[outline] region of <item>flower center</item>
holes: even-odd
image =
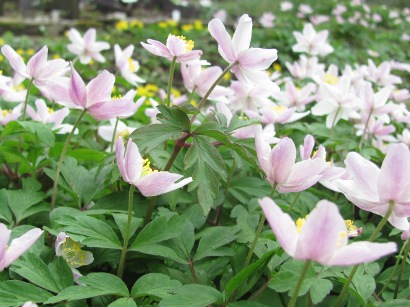
[[[296,225],[296,229],[299,234],[301,233],[302,229],[303,226],[306,221],[306,220],[308,216],[307,214],[305,217],[306,218],[298,218],[295,223]]]
[[[345,223],[348,230],[348,234],[347,232],[348,237],[355,237],[359,236],[362,232],[362,228],[357,228],[357,227],[352,220],[345,220]]]
[[[131,73],[132,72],[133,73],[137,71],[138,69],[137,65],[136,65],[134,60],[131,59],[133,58],[128,58],[129,69]]]
[[[123,129],[125,130],[117,131],[115,135],[115,140],[118,140],[119,137],[122,137],[123,139],[127,139],[130,134],[129,130],[127,129]]]
[[[69,265],[73,267],[78,267],[87,264],[87,252],[81,250],[81,245],[77,242],[73,241],[71,238],[67,238],[65,243],[62,244],[62,255]]]
[[[141,177],[143,177],[152,173],[155,173],[159,171],[157,170],[152,170],[152,168],[151,168],[149,159],[143,159],[143,166],[142,170]]]
[[[328,84],[333,85],[337,84],[339,81],[338,77],[332,74],[328,73],[326,73],[324,77],[324,82]]]
[[[284,112],[287,108],[284,106],[274,106],[270,108],[278,115]]]
[[[192,40],[187,40],[185,36],[175,36],[176,37],[181,40],[185,43],[185,48],[187,53],[188,52],[192,50],[193,50],[194,46],[194,41]],[[172,36],[173,36],[175,35],[169,34]]]
[[[55,112],[53,108],[48,108],[49,115],[50,114],[51,114]]]
[[[4,117],[10,114],[11,113],[10,110],[2,110],[2,116]]]

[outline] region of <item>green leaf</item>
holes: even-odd
[[[138,146],[140,152],[145,154],[149,152],[158,146],[168,140],[178,136],[182,132],[180,128],[171,125],[165,124],[153,124],[141,127],[135,130],[130,136],[133,140]]]
[[[63,290],[56,296],[49,299],[45,304],[50,304],[55,303],[66,300],[70,301],[106,295],[112,295],[128,297],[129,296],[129,292],[127,287],[121,279],[114,275],[106,273],[91,273],[86,276],[80,277],[78,282],[85,284],[80,286],[72,286],[67,288]]]
[[[12,223],[12,214],[9,207],[8,202],[8,194],[6,189],[2,189],[1,191],[0,189],[0,219],[6,221],[10,224]]]
[[[84,215],[73,216],[75,217],[63,216],[68,218],[62,218],[57,219],[58,223],[64,225],[66,232],[70,234],[74,234],[78,235],[74,239],[87,246],[91,247],[95,247],[117,249],[122,249],[122,246],[117,236],[112,228],[106,223],[102,221],[95,218]]]
[[[28,301],[31,301],[35,303],[41,303],[45,301],[50,298],[52,294],[38,287],[28,283],[20,281],[14,280],[8,280],[0,283],[0,297],[1,299],[0,304],[21,305]]]
[[[192,284],[190,285],[186,285],[177,289],[176,294],[165,298],[159,303],[159,307],[201,307],[209,305],[221,301],[222,297],[221,293],[214,288],[202,285],[196,285]]]
[[[108,305],[108,307],[137,307],[137,305],[132,298],[121,298]]]
[[[123,213],[119,213],[117,214],[112,214],[116,223],[118,226],[122,236],[124,240],[128,221],[128,214]],[[130,233],[130,237],[132,237],[135,233],[138,227],[141,223],[142,222],[142,218],[138,218],[132,217],[131,222]]]
[[[168,107],[164,105],[158,105],[157,108],[160,112],[161,113],[157,115],[158,120],[164,124],[169,124],[167,125],[173,126],[180,129],[181,131],[190,132],[191,127],[190,120],[186,113],[181,110],[180,108],[176,107]]]
[[[310,292],[312,301],[315,305],[319,303],[329,294],[333,287],[333,284],[329,280],[317,278],[318,279],[315,279],[310,288]]]
[[[156,298],[164,298],[169,296],[173,294],[177,288],[181,287],[181,283],[177,280],[173,280],[168,276],[163,274],[157,273],[152,273],[143,276],[136,281],[132,288],[131,292],[131,296],[135,298],[140,297],[148,296],[152,296]]]
[[[33,135],[33,142],[43,147],[54,147],[55,141],[55,137],[50,126],[50,125],[32,121],[12,121],[6,125],[4,130],[2,134],[2,137],[18,133],[24,132]]]
[[[100,162],[106,157],[106,153],[102,151],[99,151],[87,148],[79,148],[81,149],[70,150],[72,151],[67,152],[67,156],[70,156],[74,158],[79,161],[93,161]]]
[[[73,273],[70,267],[67,262],[63,259],[63,257],[58,256],[48,265],[49,269],[53,276],[55,283],[56,284],[58,289],[62,290],[68,287],[73,285],[74,281]]]
[[[216,227],[208,228],[203,236],[199,242],[198,248],[193,261],[197,261],[206,257],[214,256],[231,255],[233,251],[230,249],[223,249],[221,254],[221,247],[235,240],[238,236],[240,229],[239,227],[231,226],[218,226]]]
[[[136,239],[131,246],[129,250],[140,251],[141,248],[148,246],[152,244],[168,240],[180,235],[182,231],[182,227],[184,224],[184,219],[176,215],[167,220],[166,216],[161,216],[155,219],[145,226],[139,234]]]
[[[225,300],[229,301],[231,297],[238,288],[246,284],[246,290],[241,291],[236,297],[236,298],[240,297],[249,290],[260,277],[264,270],[275,253],[275,251],[270,251],[264,255],[258,260],[247,267],[234,276],[225,286]],[[253,280],[250,280],[250,277],[254,276]]]

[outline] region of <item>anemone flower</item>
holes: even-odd
[[[311,23],[309,23],[304,25],[303,32],[293,32],[294,35],[298,43],[294,45],[292,49],[295,52],[305,52],[313,56],[324,56],[328,54],[333,52],[334,49],[328,44],[327,39],[329,32],[328,30],[324,30],[317,33]]]
[[[121,75],[126,81],[135,86],[139,83],[145,83],[145,80],[139,77],[136,73],[140,67],[139,63],[131,58],[132,54],[134,50],[134,46],[130,45],[123,50],[122,50],[117,43],[114,47],[115,61],[117,67]]]
[[[396,252],[397,248],[395,243],[391,242],[387,243],[373,243],[364,241],[348,244],[348,238],[349,230],[345,221],[340,214],[337,206],[333,203],[326,200],[319,201],[314,210],[305,219],[298,219],[295,223],[288,214],[284,213],[270,198],[266,197],[259,201],[267,220],[275,235],[279,243],[286,252],[295,259],[304,260],[312,260],[327,266],[349,266],[374,261],[389,254]]]
[[[97,61],[103,63],[105,62],[105,58],[101,55],[101,51],[109,49],[110,45],[106,42],[100,42],[96,41],[96,29],[92,28],[86,31],[86,32],[82,38],[81,34],[75,29],[73,28],[68,31],[68,37],[72,44],[67,45],[67,49],[72,53],[78,56],[81,64],[86,64],[90,63],[92,59]]]
[[[186,178],[176,183],[176,181],[184,177],[181,175],[164,171],[155,171],[150,167],[150,163],[148,159],[143,159],[139,152],[138,147],[130,138],[127,145],[127,149],[125,150],[123,139],[119,137],[116,143],[116,159],[118,167],[123,178],[126,182],[135,186],[140,190],[141,194],[147,197],[160,195],[177,189],[184,186],[192,181],[192,177]]]

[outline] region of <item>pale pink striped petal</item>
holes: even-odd
[[[257,70],[264,70],[270,67],[275,60],[277,60],[277,51],[278,50],[274,49],[251,48],[242,51],[238,55],[238,61],[240,66],[246,69]]]
[[[87,90],[84,82],[80,75],[78,74],[73,65],[71,65],[71,76],[69,88],[69,96],[71,100],[71,102],[78,106],[82,106],[80,107],[85,108],[87,107]]]
[[[184,176],[181,175],[167,172],[155,172],[142,177],[136,182],[134,184],[140,191],[142,195],[146,197],[155,196],[166,193],[173,190],[173,184]],[[187,181],[184,181],[184,185],[188,183]]]
[[[29,231],[20,237],[13,240],[10,245],[7,252],[7,259],[5,265],[7,267],[14,261],[30,248],[39,238],[42,234],[43,232],[40,228],[36,228]]]
[[[1,48],[2,54],[6,57],[14,71],[21,76],[25,78],[30,78],[26,71],[26,66],[21,56],[15,52],[13,48],[8,45],[6,45]]]
[[[286,183],[288,179],[295,164],[296,156],[296,150],[294,142],[289,138],[285,136],[273,149],[271,155],[271,161],[270,159],[272,173],[266,175],[271,179],[279,183]]]
[[[140,153],[139,154],[138,146],[133,142],[131,138],[128,140],[127,149],[125,155],[125,160],[124,169],[127,176],[127,181],[132,184],[135,184],[141,176],[142,168],[143,164],[143,160]]]
[[[89,113],[96,119],[99,120],[117,118],[115,117],[126,118],[132,116],[137,111],[138,107],[132,100],[126,99],[118,99],[116,100],[112,100],[108,101],[100,102],[94,104],[88,108]]]
[[[245,14],[240,17],[238,24],[237,29],[236,29],[232,39],[232,44],[236,55],[237,55],[242,51],[248,49],[249,49],[250,44],[252,35],[252,19],[246,14]]]
[[[47,62],[48,50],[47,46],[44,46],[43,48],[31,57],[27,64],[27,71],[28,75],[32,78],[37,79],[38,77],[42,78],[40,74],[44,66]]]
[[[124,181],[130,183],[128,179],[128,177],[125,171],[124,165],[125,163],[124,159],[125,160],[124,156],[125,150],[124,142],[121,136],[120,136],[117,141],[116,144],[116,159],[117,165]]]
[[[111,73],[105,70],[95,78],[90,81],[87,86],[87,94],[88,96],[87,107],[91,106],[95,103],[111,100],[111,94],[114,86],[115,80],[115,76]]]
[[[221,20],[217,19],[214,19],[209,22],[208,27],[210,34],[215,38],[219,45],[220,51],[222,51],[221,55],[227,62],[231,63],[236,61],[236,56],[234,48],[230,36],[226,30]]]

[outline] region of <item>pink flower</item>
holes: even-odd
[[[301,55],[299,61],[293,63],[287,62],[285,64],[287,68],[292,76],[293,77],[300,80],[308,77],[312,77],[318,70],[324,70],[324,65],[318,63],[318,58],[316,57],[307,58],[305,55]]]
[[[218,50],[221,56],[230,64],[236,63],[232,70],[236,77],[242,82],[248,82],[263,86],[267,86],[275,90],[279,90],[278,86],[270,80],[267,74],[262,70],[266,70],[277,58],[277,49],[272,49],[250,48],[250,44],[252,33],[252,19],[246,14],[241,16],[236,30],[231,40],[231,38],[221,20],[217,19],[214,19],[209,22],[208,28],[211,34],[216,40],[218,43]]]
[[[301,111],[305,111],[306,105],[314,101],[316,97],[314,94],[316,90],[316,86],[312,83],[308,83],[307,85],[302,88],[295,87],[294,83],[289,79],[286,83],[284,91],[277,92],[272,94],[273,98],[279,101],[281,105],[284,105],[288,107],[296,107],[296,110]]]
[[[349,231],[344,220],[340,214],[338,208],[334,203],[325,200],[319,201],[315,208],[305,219],[298,219],[295,223],[288,214],[284,213],[270,198],[266,197],[259,201],[267,220],[275,235],[279,243],[285,251],[289,255],[296,259],[303,260],[312,260],[327,266],[349,266],[374,261],[389,254],[396,252],[397,248],[395,243],[391,242],[387,243],[356,242],[348,245],[348,235]]]
[[[1,50],[4,55],[9,61],[11,66],[15,72],[20,78],[25,79],[34,79],[34,83],[38,86],[43,86],[51,79],[64,75],[67,71],[68,62],[61,59],[59,59],[48,61],[47,59],[48,53],[48,49],[46,45],[39,51],[31,57],[29,61],[25,64],[22,58],[13,48],[8,45],[6,45],[1,48]]]
[[[115,79],[114,75],[105,70],[89,82],[86,87],[85,83],[72,64],[71,69],[71,76],[69,84],[53,82],[53,86],[48,87],[54,100],[58,103],[71,108],[82,109],[87,109],[90,114],[95,118],[99,120],[120,117],[128,117],[133,115],[137,110],[139,106],[134,103],[131,97],[125,96],[119,99],[112,99],[111,95],[114,85]]]
[[[175,182],[184,176],[178,174],[160,171],[153,171],[150,166],[150,163],[148,159],[143,159],[136,144],[132,142],[132,139],[129,139],[126,151],[124,145],[123,140],[120,136],[116,143],[116,159],[118,167],[123,178],[126,182],[135,185],[145,197],[155,196],[169,192],[180,188],[191,182],[192,182],[192,177],[186,178],[176,183]]]
[[[43,232],[41,229],[35,228],[27,232],[20,237],[13,240],[9,246],[8,242],[10,238],[11,231],[4,224],[0,223],[0,273],[31,247],[39,238]]]
[[[186,38],[182,36],[177,36],[170,34],[165,45],[157,40],[147,39],[148,44],[141,42],[141,44],[146,50],[155,55],[166,58],[172,61],[175,56],[178,62],[183,63],[188,63],[199,59],[203,52],[199,50],[192,50],[194,46],[194,42],[191,40],[186,40]]]
[[[22,81],[20,77],[15,78],[11,78],[6,76],[0,75],[0,95],[5,101],[12,102],[16,102],[16,103],[24,101],[27,93],[27,91],[21,83],[21,81]]]
[[[263,124],[274,124],[278,123],[283,124],[293,122],[298,120],[308,115],[311,112],[309,111],[301,113],[296,112],[296,107],[289,108],[285,106],[282,106],[271,103],[271,105],[267,106],[261,108],[256,112],[252,110],[246,110],[245,112],[248,117],[252,118],[257,119]]]
[[[233,96],[230,100],[231,105],[231,109],[235,111],[242,110],[255,110],[258,108],[268,106],[272,104],[272,101],[268,98],[272,96],[273,91],[269,88],[262,85],[257,85],[248,83],[244,83],[237,81],[233,81],[231,84],[231,88],[233,92]]]
[[[274,26],[274,21],[276,18],[276,17],[273,13],[269,12],[265,12],[267,13],[262,13],[264,14],[260,17],[259,21],[262,26],[262,27],[267,28],[273,28]]]
[[[23,103],[21,103],[12,110],[11,111],[7,110],[2,110],[0,107],[0,124],[4,126],[10,122],[18,119],[22,113]]]
[[[75,29],[73,28],[68,31],[68,37],[72,43],[67,46],[67,48],[70,52],[78,56],[81,63],[84,64],[88,64],[93,59],[104,64],[105,58],[101,55],[101,51],[109,49],[110,45],[106,42],[100,42],[96,41],[96,30],[93,28],[89,28],[82,38],[81,34]]]
[[[401,78],[395,75],[390,74],[391,68],[392,70],[391,63],[389,62],[384,62],[377,67],[372,60],[369,59],[368,61],[367,74],[368,72],[367,78],[370,82],[371,81],[380,86],[388,87],[392,87],[396,84],[398,84],[402,83],[402,82]]]
[[[260,168],[262,169],[267,177],[267,179],[272,186],[277,185],[277,189],[280,193],[299,192],[304,190],[312,186],[320,180],[322,176],[320,175],[328,166],[326,162],[322,159],[318,159],[306,160],[296,163],[296,149],[295,145],[291,139],[286,137],[281,140],[272,150],[263,137],[261,129],[260,130],[255,132],[256,150]]]
[[[408,218],[410,215],[410,181],[408,177],[410,173],[410,152],[406,145],[402,144],[392,144],[388,150],[386,156],[380,169],[374,164],[356,153],[352,152],[348,154],[345,161],[346,169],[351,175],[353,179],[347,180],[335,180],[334,182],[350,201],[363,210],[369,211],[378,215],[384,216],[389,208],[389,202],[393,201],[395,204],[393,211],[389,218],[389,222],[395,227],[401,230],[409,230],[409,225]]]
[[[126,81],[135,86],[139,83],[145,83],[145,80],[136,75],[136,73],[140,67],[139,63],[131,58],[132,54],[134,50],[134,46],[130,45],[123,50],[117,44],[114,46],[115,60],[116,66],[120,72],[122,76]]]
[[[333,52],[333,48],[327,42],[328,30],[324,30],[317,33],[311,24],[309,23],[304,25],[303,33],[297,32],[293,32],[294,35],[297,41],[297,44],[293,46],[292,50],[295,52],[305,52],[313,56],[324,56],[328,54]]]

